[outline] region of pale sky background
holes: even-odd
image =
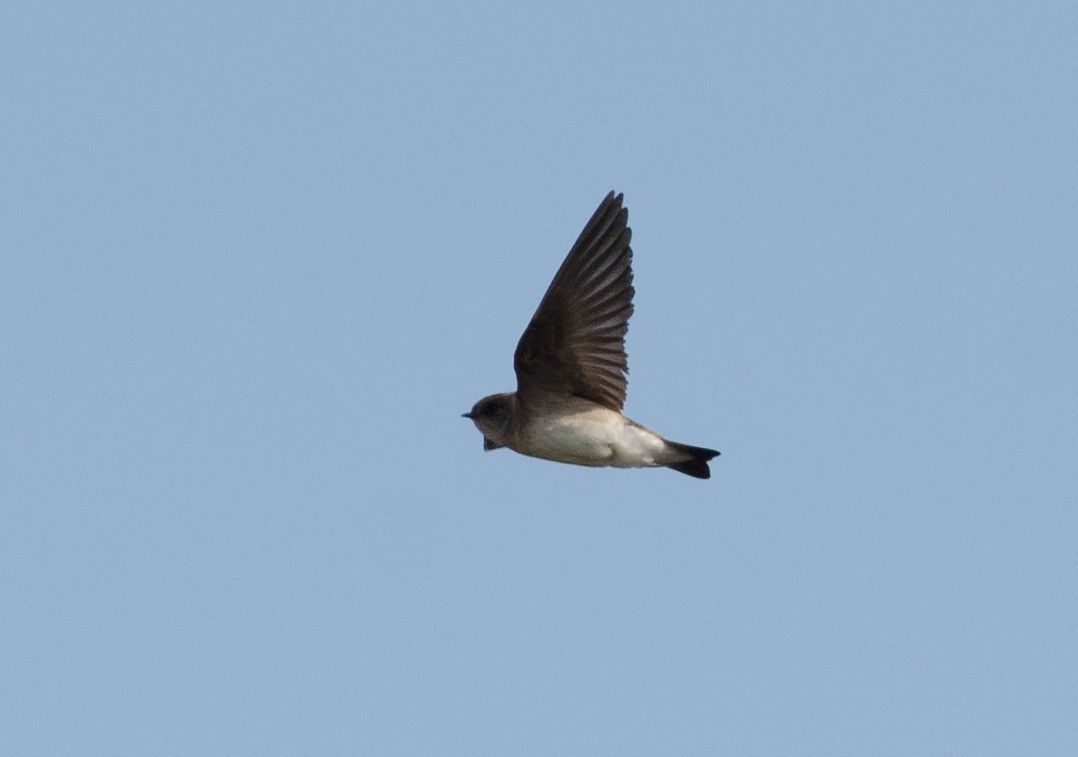
[[[740,755],[799,754],[1078,754],[1078,7],[1071,3],[730,4],[180,3],[4,3],[0,16],[0,754]],[[552,276],[596,204],[611,188],[625,193],[634,238],[637,308],[628,336],[631,376],[627,414],[674,439],[722,450],[708,482],[664,470],[583,469],[491,451],[462,413],[484,394],[513,389],[512,350]]]

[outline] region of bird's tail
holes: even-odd
[[[667,440],[667,444],[682,458],[676,462],[666,464],[666,467],[697,478],[704,479],[710,478],[711,473],[707,462],[720,454],[718,451],[674,442]]]

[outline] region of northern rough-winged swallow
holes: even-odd
[[[720,452],[670,441],[622,414],[627,388],[627,358],[624,346],[634,293],[627,209],[622,207],[623,195],[610,192],[598,207],[560,267],[517,346],[514,357],[517,391],[483,397],[464,417],[470,418],[483,435],[485,451],[506,447],[524,455],[587,466],[642,467],[667,467],[700,479],[710,478],[709,461]]]

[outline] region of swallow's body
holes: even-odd
[[[514,419],[525,419],[523,423],[511,423],[508,432],[493,442],[523,454],[555,461],[591,466],[636,467],[661,465],[677,461],[668,453],[666,441],[657,434],[619,413],[585,399],[570,398],[554,410],[532,415],[518,411],[513,414]]]
[[[546,414],[534,419],[524,427],[516,440],[518,446],[507,445],[521,453],[555,461],[594,466],[635,467],[660,465],[665,459],[666,443],[661,437],[617,412],[583,400],[578,408],[557,414]]]
[[[480,400],[465,417],[471,418],[484,436],[484,449],[507,447],[525,455],[586,466],[643,467],[666,466],[701,479],[711,476],[707,461],[720,454],[716,451],[672,442],[621,414],[626,392],[627,358],[623,347],[633,304],[630,235],[621,195],[610,193],[594,214],[560,268],[517,347],[514,362],[519,384],[517,392],[492,395]]]

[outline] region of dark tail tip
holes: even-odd
[[[707,462],[721,453],[717,451],[668,441],[669,444],[680,452],[690,455],[690,459],[680,462],[667,465],[667,467],[690,476],[701,479],[708,479],[712,476]]]

